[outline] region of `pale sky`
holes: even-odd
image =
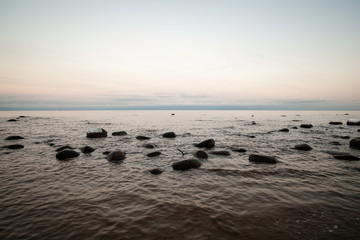
[[[288,0],[258,1],[224,0],[212,1],[130,0],[126,1],[114,0],[0,0],[0,110],[10,109],[113,108],[137,108],[143,106],[236,106],[248,108],[261,106],[265,108],[344,109],[360,109],[360,0]]]

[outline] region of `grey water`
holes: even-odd
[[[15,149],[0,148],[0,239],[236,239],[358,239],[360,232],[360,161],[335,160],[329,151],[345,152],[360,158],[360,150],[348,148],[351,138],[360,137],[359,126],[346,126],[346,120],[352,117],[359,118],[360,112],[326,111],[94,111],[55,111],[7,112],[0,112],[0,146],[22,144],[25,148]],[[208,160],[202,160],[201,168],[184,171],[174,171],[171,164],[181,160],[194,158],[193,153],[200,150],[193,145],[209,138],[215,139],[216,145],[213,150],[228,150],[231,156],[220,156],[209,154]],[[55,148],[68,144],[81,153],[79,157],[66,161],[57,161]],[[273,156],[279,161],[275,164],[256,164],[249,161],[249,155],[255,153]],[[103,152],[121,150],[126,153],[126,159],[119,163],[108,162]],[[108,131],[108,138],[86,139],[86,131],[97,126]],[[309,151],[299,151],[292,148],[297,144],[308,143],[313,149]],[[84,154],[78,149],[86,145],[96,148],[91,154]],[[162,133],[174,131],[178,137],[173,139],[161,138]],[[159,175],[154,175],[147,171],[154,168],[160,168],[165,171]],[[150,158],[145,155],[153,151],[161,151],[161,156]],[[25,139],[9,141],[4,139],[12,135],[19,135]],[[127,136],[111,136],[114,131],[127,131]],[[145,142],[158,145],[156,149],[144,149]],[[314,127],[310,129],[299,128],[302,123],[311,123]],[[140,141],[135,138],[139,135],[148,136],[150,140]],[[15,122],[6,121],[21,115],[27,116]],[[235,148],[243,148],[247,150],[244,154],[231,150]],[[330,125],[329,121],[341,121],[343,125]],[[278,132],[283,128],[288,128],[290,132]],[[335,140],[339,145],[332,145]]]

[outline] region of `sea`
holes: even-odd
[[[350,140],[360,136],[359,126],[347,126],[348,118],[360,118],[360,111],[164,111],[1,111],[0,117],[0,240],[25,239],[150,239],[169,240],[200,239],[360,239],[360,161],[339,160],[333,157],[334,152],[347,153],[360,158],[360,151],[349,147]],[[205,160],[200,160],[202,164],[200,168],[183,171],[173,170],[172,164],[181,160],[194,159],[194,153],[200,149],[194,145],[208,139],[214,139],[216,145],[212,150],[202,149],[210,156]],[[66,161],[57,160],[56,149],[65,145],[73,147],[81,155]],[[259,154],[276,157],[277,164],[256,163],[249,161],[249,154]],[[126,159],[119,162],[108,162],[105,152],[110,152],[120,150],[126,154]],[[86,138],[87,132],[93,128],[102,128],[109,133],[106,138]],[[305,143],[313,148],[309,151],[294,150],[295,145]],[[80,147],[91,146],[96,151],[86,154],[81,152]],[[161,137],[164,132],[174,132],[177,136],[171,139]],[[213,155],[211,151],[229,151],[229,156]],[[11,150],[3,146],[22,144],[24,148]],[[156,167],[164,171],[156,176],[148,171]],[[13,134],[25,138],[11,141],[5,139]],[[126,131],[126,136],[111,136],[115,131]],[[161,155],[149,158],[147,154],[159,150]],[[157,145],[155,149],[144,148],[147,143]],[[313,128],[301,128],[300,124],[312,124]],[[136,139],[139,135],[151,138],[143,141]],[[331,121],[340,121],[342,125],[330,125]],[[247,152],[235,152],[241,147]],[[278,131],[286,127],[288,132]]]

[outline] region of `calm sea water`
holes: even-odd
[[[347,152],[360,158],[360,150],[350,150],[348,137],[360,137],[359,127],[347,126],[345,121],[351,117],[360,117],[360,112],[248,111],[53,111],[38,112],[0,112],[0,145],[23,144],[25,148],[16,150],[0,148],[0,239],[256,239],[358,239],[360,234],[360,161],[344,161],[334,159],[327,151]],[[193,144],[213,137],[216,143],[215,150],[227,150],[231,152],[230,156],[217,156],[209,154],[209,159],[202,162],[201,168],[182,172],[172,170],[172,162],[191,158],[197,149]],[[55,157],[55,148],[66,144],[78,148],[88,145],[96,149],[92,154],[82,154],[71,161],[58,161]],[[277,157],[278,164],[255,164],[248,161],[251,153],[259,153]],[[103,152],[119,149],[127,152],[127,158],[121,163],[109,163]],[[108,137],[101,139],[86,139],[86,132],[93,127],[101,127],[108,131]],[[162,155],[150,159],[146,154],[155,150],[143,148],[144,143],[155,143]],[[293,150],[295,144],[306,143],[312,146],[313,150],[306,152]],[[161,138],[161,134],[173,130],[178,136],[174,139]],[[153,175],[147,171],[153,168],[161,168],[165,171],[160,175]],[[23,140],[5,141],[6,136],[21,135]],[[113,131],[127,131],[127,136],[110,136]],[[246,154],[230,151],[233,147],[246,148]],[[6,122],[11,118],[15,118],[20,115],[29,116],[16,122]],[[297,128],[303,123],[310,123],[315,126],[310,129]],[[138,141],[136,135],[150,136],[150,140]],[[344,125],[329,125],[329,121],[342,121]],[[278,132],[282,128],[289,128],[290,132]],[[335,140],[341,145],[331,145]],[[186,153],[184,157],[177,148]]]

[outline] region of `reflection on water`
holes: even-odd
[[[3,112],[0,121],[1,146],[13,144],[24,144],[24,149],[12,150],[1,148],[0,153],[0,239],[355,239],[360,233],[360,161],[343,161],[334,159],[329,151],[345,152],[360,157],[360,150],[349,149],[349,139],[337,136],[359,137],[358,126],[329,125],[330,120],[344,122],[351,117],[359,117],[360,112],[346,112],[238,111],[175,111],[175,116],[168,111],[90,111],[66,112]],[[194,144],[212,137],[216,142],[215,150],[228,150],[231,156],[218,156],[210,154],[208,160],[203,160],[201,168],[183,172],[173,171],[171,165],[176,161],[191,158],[197,149]],[[96,149],[93,153],[81,155],[73,160],[62,162],[55,159],[56,148],[67,144],[78,149],[87,145]],[[258,153],[274,156],[279,160],[277,164],[254,164],[247,161],[251,153]],[[122,149],[128,156],[122,163],[115,164],[107,161],[103,152]],[[86,131],[94,127],[101,127],[109,131],[106,139],[86,139]],[[306,152],[293,150],[295,144],[306,143],[312,146],[313,150]],[[162,133],[173,131],[178,135],[175,139],[161,138]],[[146,170],[160,167],[165,171],[159,175],[153,175]],[[10,135],[19,135],[26,139],[10,141],[3,140]],[[150,159],[146,154],[157,150],[163,154]],[[310,129],[299,129],[301,123],[310,123],[315,126]],[[127,131],[127,136],[110,136],[114,131]],[[14,122],[6,121],[20,115],[30,116]],[[150,140],[143,141],[135,140],[138,135],[150,136]],[[157,146],[155,150],[143,148],[145,143],[151,143]],[[235,148],[246,148],[245,154],[230,150]],[[278,132],[283,128],[288,128],[290,132]],[[341,145],[331,145],[335,140]]]

